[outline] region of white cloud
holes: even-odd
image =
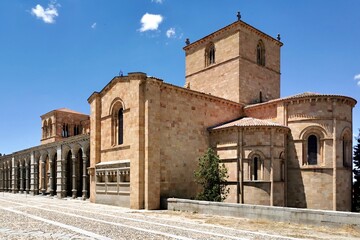
[[[97,25],[97,23],[96,22],[92,24],[91,27],[93,29],[95,29]]]
[[[163,2],[163,0],[153,0],[151,1],[159,4],[162,4]]]
[[[57,8],[61,6],[55,2],[57,1],[51,1],[46,9],[39,4],[36,5],[36,7],[31,9],[31,14],[35,16],[40,19],[42,19],[45,23],[49,23],[50,24],[55,22],[55,17],[57,17],[59,16]]]
[[[176,35],[176,33],[175,28],[171,28],[166,31],[166,36],[169,38],[177,36]]]
[[[357,82],[357,85],[360,86],[360,74],[358,74],[354,76],[354,80],[358,81]]]
[[[145,13],[141,19],[141,22],[142,26],[139,31],[142,32],[148,31],[151,30],[157,30],[159,26],[159,24],[163,21],[163,17],[160,15]]]

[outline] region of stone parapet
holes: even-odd
[[[197,212],[197,213],[245,218],[252,219],[263,219],[272,221],[289,222],[294,223],[315,225],[346,226],[350,225],[353,226],[360,227],[360,213],[354,213],[334,211],[315,210],[281,207],[262,206],[242,204],[223,203],[219,202],[198,201],[183,199],[169,198],[167,201],[167,209],[177,211]]]

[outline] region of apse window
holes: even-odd
[[[308,137],[307,146],[307,155],[308,159],[307,163],[310,165],[315,165],[317,164],[318,156],[318,139],[315,135],[311,135]]]

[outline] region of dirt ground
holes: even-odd
[[[151,214],[161,216],[162,215],[166,215],[176,220],[184,220],[200,222],[204,224],[208,224],[231,228],[235,229],[253,231],[270,234],[281,235],[287,237],[309,239],[360,239],[360,227],[352,226],[320,226],[300,224],[279,222],[275,222],[264,220],[255,220],[222,216],[207,215],[203,214],[185,212],[166,210],[162,211],[152,211]],[[142,212],[145,214],[150,214],[150,213]]]

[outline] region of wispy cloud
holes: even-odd
[[[42,20],[46,23],[50,24],[55,23],[55,18],[59,16],[57,7],[60,7],[60,4],[57,4],[56,1],[51,1],[48,5],[48,6],[49,7],[45,8],[39,4],[36,5],[36,7],[31,9],[31,14]]]
[[[142,27],[138,30],[141,32],[156,30],[157,30],[160,24],[163,20],[163,18],[161,15],[145,13],[142,17],[141,20]]]
[[[176,35],[176,33],[175,28],[171,28],[166,31],[166,36],[169,38],[175,37]]]
[[[360,86],[360,74],[358,74],[354,76],[354,80],[358,81],[357,82],[357,85]]]
[[[91,26],[92,29],[95,29],[97,25],[97,23],[95,21]]]
[[[162,4],[164,0],[152,0],[152,2],[159,3],[157,4]]]

